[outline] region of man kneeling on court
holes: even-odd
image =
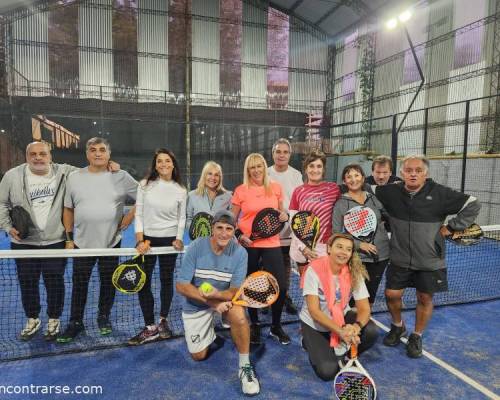
[[[260,385],[249,359],[250,337],[249,325],[244,308],[240,306],[232,304],[231,300],[245,279],[247,266],[247,253],[234,239],[235,221],[233,215],[226,210],[216,213],[213,219],[211,237],[200,238],[191,243],[184,256],[176,288],[179,293],[186,297],[183,307],[182,315],[187,345],[193,359],[199,361],[206,359],[209,353],[209,347],[216,338],[213,320],[215,313],[223,314],[226,321],[230,323],[232,337],[239,354],[239,376],[243,393],[247,395],[257,395],[260,391]]]

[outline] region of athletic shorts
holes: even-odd
[[[446,268],[430,271],[422,271],[399,267],[391,263],[390,263],[386,271],[386,289],[399,290],[409,287],[413,287],[419,292],[431,294],[438,292],[448,291],[447,272]]]
[[[192,313],[186,313],[182,312],[182,316],[185,334],[185,338],[189,352],[192,353],[197,353],[202,351],[208,347],[216,338],[214,326],[214,315],[215,311],[211,309],[207,309]]]

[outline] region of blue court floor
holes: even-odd
[[[184,340],[180,338],[133,348],[126,347],[82,353],[70,354],[0,363],[0,387],[19,385],[39,385],[43,387],[51,385],[67,385],[69,390],[80,390],[77,386],[91,385],[101,387],[99,394],[20,395],[0,393],[0,399],[196,399],[202,400],[242,398],[237,377],[237,355],[230,340],[226,339],[223,346],[204,362],[193,362],[187,353]],[[361,360],[376,382],[380,399],[500,399],[500,388],[498,332],[500,332],[500,300],[486,302],[436,308],[433,318],[424,338],[424,349],[429,353],[417,361],[407,358],[403,344],[395,348],[387,348],[379,341],[371,350],[361,356]],[[285,327],[294,340],[289,346],[281,346],[270,339],[265,340],[265,346],[253,350],[252,357],[261,380],[262,390],[259,399],[333,399],[331,383],[325,383],[316,378],[309,365],[306,354],[300,347],[299,324],[293,323]],[[384,326],[389,326],[388,314],[378,313],[373,317]],[[413,311],[405,312],[405,319],[409,330],[413,325]],[[228,336],[228,332],[222,332],[223,336]]]

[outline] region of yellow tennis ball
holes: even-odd
[[[213,286],[209,283],[207,282],[203,282],[200,287],[203,293],[207,294],[211,292],[213,290]]]

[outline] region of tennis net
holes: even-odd
[[[94,267],[90,281],[84,319],[85,331],[72,342],[65,344],[45,341],[43,335],[47,321],[47,298],[44,284],[41,278],[39,286],[41,310],[39,315],[42,322],[41,330],[29,341],[20,341],[20,333],[26,322],[15,259],[23,259],[35,263],[40,259],[63,257],[66,261],[64,276],[64,304],[61,319],[62,329],[68,324],[71,300],[73,259],[77,257],[95,257],[114,256],[119,258],[119,263],[135,255],[135,249],[122,249],[86,250],[28,250],[18,251],[4,250],[0,251],[1,276],[0,281],[0,314],[2,318],[0,329],[0,361],[10,360],[79,351],[87,351],[124,345],[143,328],[144,322],[137,294],[125,294],[117,291],[110,317],[113,327],[112,333],[107,336],[101,336],[96,322],[100,288],[98,268]],[[435,305],[443,305],[481,301],[500,298],[500,226],[484,226],[485,237],[477,245],[465,247],[447,242],[447,259],[449,288],[448,292],[435,294]],[[175,336],[183,335],[183,328],[181,316],[182,297],[175,292],[167,321]],[[152,290],[155,301],[155,315],[158,319],[160,297],[160,286],[159,269],[158,264],[154,270],[152,280]],[[297,274],[292,274],[289,293],[296,306],[300,308],[303,302]],[[386,311],[383,294],[384,282],[381,282],[373,312]],[[416,302],[414,290],[410,289],[405,291],[404,302],[405,308],[415,308]],[[172,248],[155,248],[154,255],[177,253]],[[299,317],[283,312],[282,322],[296,322]],[[174,278],[174,284],[182,261],[183,253],[178,253]],[[262,323],[269,323],[271,317],[269,313],[261,317]]]

